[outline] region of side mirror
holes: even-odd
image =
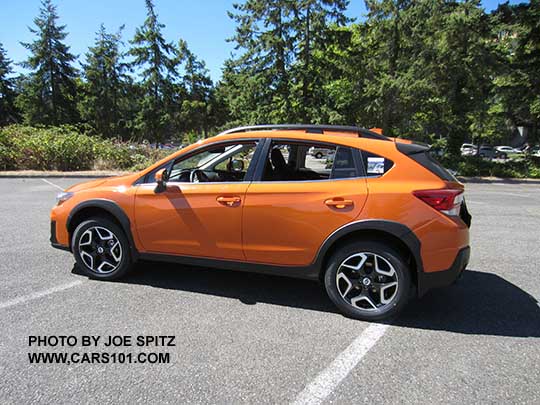
[[[167,175],[167,171],[165,168],[161,169],[155,173],[155,179],[157,184],[155,189],[154,190],[155,193],[160,193],[166,191],[167,185],[166,187]]]
[[[230,171],[235,172],[242,172],[244,169],[244,160],[234,159],[230,162]]]

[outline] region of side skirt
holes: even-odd
[[[139,260],[167,262],[185,265],[240,271],[280,276],[312,280],[319,280],[319,270],[315,265],[305,266],[278,266],[249,262],[245,262],[229,260],[224,260],[186,256],[182,256],[153,253],[139,253]]]

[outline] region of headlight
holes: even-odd
[[[73,192],[60,192],[56,197],[57,205],[59,205],[71,198],[74,194]]]

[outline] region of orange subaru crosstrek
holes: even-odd
[[[376,132],[355,127],[307,125],[268,125],[237,128],[189,146],[135,174],[80,183],[60,194],[51,214],[51,242],[54,247],[72,251],[79,266],[88,276],[109,281],[123,276],[137,260],[169,261],[186,264],[267,273],[322,281],[330,298],[344,314],[358,319],[375,320],[386,318],[400,312],[413,292],[420,297],[431,288],[452,284],[468,265],[470,216],[465,205],[463,186],[430,155],[428,146],[384,136]]]

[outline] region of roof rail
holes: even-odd
[[[309,133],[313,133],[322,134],[326,131],[343,132],[357,133],[359,137],[389,141],[391,140],[383,135],[364,128],[353,126],[325,125],[303,124],[277,124],[275,125],[259,125],[236,127],[219,133],[218,135],[223,135],[251,131],[274,130],[304,130]]]

